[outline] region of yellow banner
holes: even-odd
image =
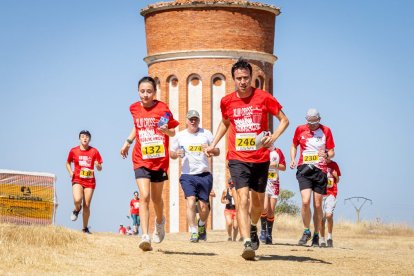
[[[57,205],[55,193],[55,176],[50,174],[38,173],[30,173],[0,170],[0,221],[28,224],[36,223],[39,224],[51,224],[54,220],[55,209]]]

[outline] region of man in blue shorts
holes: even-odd
[[[191,234],[190,242],[196,242],[207,239],[206,228],[206,222],[210,211],[209,204],[209,197],[212,190],[213,180],[209,166],[208,157],[204,153],[204,149],[211,144],[213,137],[210,131],[199,127],[200,121],[200,114],[195,110],[189,110],[186,116],[186,124],[187,128],[179,132],[173,139],[170,148],[170,157],[173,159],[181,158],[182,164],[182,170],[180,180],[181,186],[185,195],[187,204],[187,210],[186,215]],[[197,225],[195,220],[196,214],[196,197],[200,203],[199,214]],[[212,155],[216,156],[220,154],[219,148],[214,148]]]

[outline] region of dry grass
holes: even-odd
[[[257,252],[258,256],[256,262],[246,262],[240,256],[243,244],[236,242],[226,242],[226,234],[222,231],[209,231],[209,241],[196,244],[189,243],[187,233],[167,234],[165,241],[158,245],[153,245],[154,251],[142,253],[138,248],[139,238],[109,233],[96,233],[89,235],[60,227],[18,226],[7,224],[0,224],[0,274],[62,274],[72,275],[77,274],[110,275],[141,274],[145,275],[166,274],[197,274],[201,271],[219,275],[264,275],[285,274],[289,275],[308,274],[393,274],[414,275],[414,240],[413,229],[403,225],[375,225],[375,223],[365,222],[357,225],[344,221],[337,223],[334,234],[335,248],[329,249],[295,246],[302,230],[301,219],[297,217],[278,216],[274,245],[261,245]]]
[[[356,223],[345,220],[341,220],[335,222],[334,228],[335,227],[334,231],[342,231],[346,232],[351,236],[357,235],[362,236],[374,236],[378,235],[389,236],[414,236],[414,229],[407,224],[399,223],[388,224],[380,223],[372,221],[363,221],[359,223]],[[285,214],[281,214],[276,217],[276,222],[278,226],[278,230],[286,232],[293,231],[297,231],[303,227],[302,220],[300,216],[294,216]]]
[[[414,236],[414,229],[407,225],[402,223],[396,224],[387,224],[379,223],[371,221],[363,221],[358,224],[343,220],[338,222],[336,227],[340,229],[345,230],[354,234],[366,236],[367,235],[372,235],[395,236]]]

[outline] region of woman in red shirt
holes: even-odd
[[[149,222],[149,207],[150,197],[153,203],[156,216],[155,227],[152,237],[152,241],[159,244],[164,239],[165,233],[165,218],[163,214],[164,205],[162,195],[164,181],[169,179],[167,173],[169,165],[169,137],[175,136],[175,128],[180,124],[173,117],[169,107],[163,102],[156,100],[156,84],[154,79],[150,77],[143,77],[138,84],[138,90],[141,101],[135,103],[130,106],[130,111],[134,121],[134,127],[123,146],[120,153],[123,158],[127,157],[130,146],[137,137],[132,156],[136,180],[140,196],[140,210],[142,237],[139,247],[144,251],[152,250],[151,244],[151,240],[148,234]]]
[[[79,213],[83,207],[83,232],[89,234],[88,223],[90,215],[90,206],[96,184],[94,172],[94,168],[101,172],[103,159],[102,158],[98,150],[89,145],[91,138],[90,132],[86,130],[83,130],[79,133],[80,145],[71,149],[67,159],[66,168],[72,180],[72,189],[75,208],[72,213],[71,218],[72,221],[76,221]],[[74,170],[72,170],[71,163],[74,162]]]

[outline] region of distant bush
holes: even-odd
[[[278,203],[276,207],[275,212],[277,214],[282,214],[297,215],[300,213],[300,209],[291,199],[295,194],[294,192],[287,190],[285,190],[281,189],[279,194]]]

